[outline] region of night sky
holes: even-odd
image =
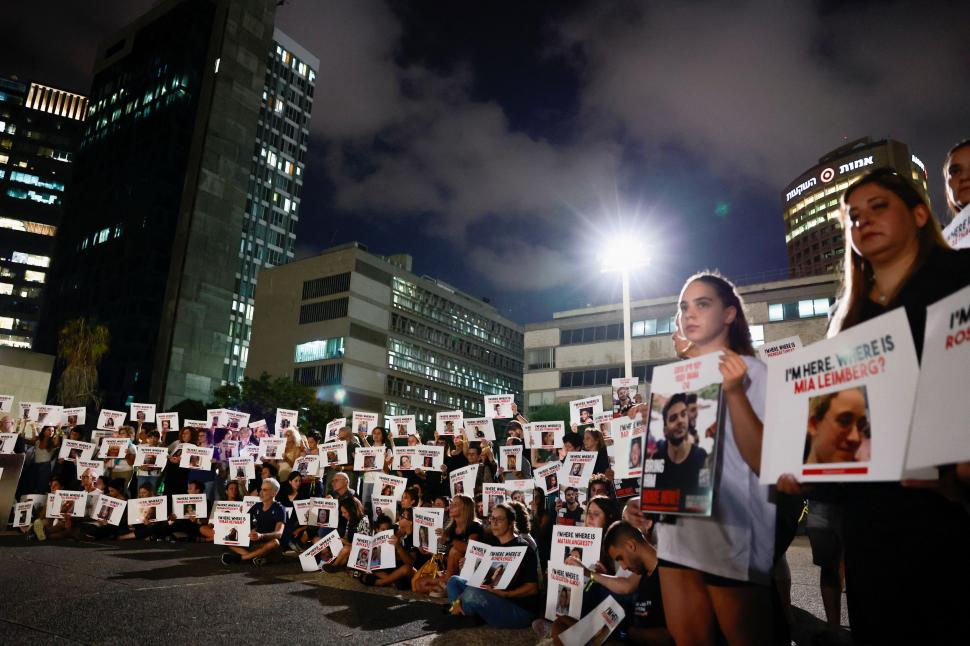
[[[503,315],[521,323],[549,319],[554,311],[619,300],[618,278],[598,271],[611,237],[637,237],[648,249],[652,263],[634,276],[634,298],[676,293],[687,274],[711,267],[749,283],[754,274],[787,268],[781,212],[781,189],[826,152],[853,138],[890,136],[907,142],[928,167],[934,209],[944,210],[941,164],[949,145],[970,135],[970,35],[964,2],[547,2],[409,2],[289,0],[277,13],[277,25],[321,59],[298,238],[298,257],[356,239],[378,254],[412,253],[415,273],[435,276],[477,297],[488,297]],[[87,93],[97,43],[154,5],[150,0],[7,3],[0,72]]]

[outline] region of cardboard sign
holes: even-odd
[[[551,621],[555,621],[560,616],[567,616],[577,619],[581,619],[582,602],[584,579],[584,572],[580,567],[574,566],[550,564],[548,569],[547,594],[545,617]]]
[[[240,515],[245,513],[243,501],[214,501],[213,508],[213,514],[238,514]]]
[[[414,534],[414,546],[427,552],[435,554],[438,550],[438,542],[437,529],[443,529],[445,509],[414,507],[413,512]]]
[[[485,549],[476,568],[467,582],[468,586],[475,587],[489,586],[499,589],[506,589],[513,579],[526,552],[529,548],[525,546],[506,547],[492,546]]]
[[[14,513],[12,526],[16,528],[22,528],[31,526],[33,519],[33,504],[29,501],[16,503],[14,504]]]
[[[68,427],[72,427],[86,424],[86,407],[74,407],[72,408],[65,408],[62,412],[62,423],[66,424]]]
[[[0,433],[0,454],[11,454],[15,452],[16,442],[18,437],[17,433],[12,432],[8,433]]]
[[[38,404],[35,409],[37,417],[36,421],[42,426],[59,426],[62,422],[62,415],[63,407],[54,405]]]
[[[155,422],[156,414],[156,404],[135,403],[131,403],[129,407],[129,418],[133,424],[138,424],[151,423]]]
[[[465,557],[465,561],[460,570],[459,576],[467,581],[469,581],[478,567],[486,556],[489,548],[487,544],[473,540],[468,541]]]
[[[641,419],[632,420],[624,416],[613,420],[611,435],[613,440],[614,458],[614,477],[618,479],[631,478],[640,478],[643,472],[643,460],[647,451],[646,440],[647,435],[646,428]]]
[[[830,338],[777,358],[768,363],[768,381],[760,479],[763,484],[775,484],[780,475],[791,472],[801,481],[898,481],[903,474],[919,368],[905,310],[898,308]]]
[[[572,487],[582,490],[586,489],[593,474],[597,453],[592,451],[575,451],[567,454],[559,471],[561,488]]]
[[[390,497],[394,499],[400,500],[407,485],[407,479],[405,478],[383,473],[378,473],[374,489],[375,494]]]
[[[472,442],[478,442],[484,440],[494,441],[496,439],[492,419],[484,417],[482,418],[465,418],[464,423],[465,433],[468,440]]]
[[[231,430],[237,430],[248,426],[251,414],[233,410],[223,410],[223,416],[226,427]]]
[[[280,460],[284,459],[286,440],[284,437],[265,437],[260,440],[258,454],[260,461],[273,460]]]
[[[635,377],[631,378],[615,378],[611,380],[612,394],[612,416],[625,415],[630,408],[642,402],[643,393],[640,392],[638,378]]]
[[[711,512],[718,461],[717,443],[720,439],[725,408],[722,404],[721,391],[720,353],[715,353],[654,368],[651,392],[646,447],[639,445],[651,456],[642,463],[641,507],[644,512],[660,512],[672,514],[709,516]],[[622,456],[614,434],[614,468],[628,467],[635,459],[633,438]],[[614,433],[618,433],[620,427],[614,425]],[[630,437],[635,438],[633,426]]]
[[[316,454],[307,454],[296,459],[293,466],[292,471],[298,472],[304,477],[317,477],[320,472],[320,456]]]
[[[213,430],[217,428],[225,428],[225,416],[224,418],[225,409],[218,408],[220,409],[208,409],[206,412],[206,427]]]
[[[602,396],[597,396],[578,400],[569,401],[570,413],[570,423],[580,426],[592,425],[594,416],[603,413]]]
[[[354,453],[354,470],[363,472],[366,471],[379,471],[383,470],[387,448],[383,446],[378,447],[358,447]]]
[[[389,542],[394,533],[392,529],[369,536],[359,533],[354,534],[352,546],[347,565],[351,568],[370,573],[378,570],[396,567],[395,548]]]
[[[483,516],[488,517],[495,505],[506,502],[508,495],[508,490],[505,483],[483,483],[483,489],[482,493],[483,501]]]
[[[970,435],[967,428],[970,417],[970,401],[963,387],[970,362],[970,287],[966,287],[928,307],[921,365],[906,464],[909,469],[970,461]],[[970,209],[964,209],[963,215],[970,214]]]
[[[313,509],[307,518],[307,524],[314,525],[318,527],[337,528],[340,520],[338,505],[339,501],[334,498],[312,498]]]
[[[498,395],[485,395],[484,402],[485,417],[492,419],[509,419],[513,417],[514,394],[500,394]]]
[[[534,492],[536,484],[533,479],[518,479],[514,480],[504,480],[509,492],[510,499],[516,501],[521,502],[529,509],[534,497]]]
[[[298,430],[298,411],[287,409],[277,409],[276,414],[276,426],[275,424],[276,435],[281,435],[290,429]]]
[[[403,439],[410,435],[417,435],[416,422],[416,415],[401,415],[399,416],[387,416],[386,421],[392,438]]]
[[[382,515],[386,516],[391,519],[392,524],[396,520],[397,514],[397,499],[389,496],[373,495],[371,499],[372,516],[371,517],[372,522],[376,525],[378,518]]]
[[[587,567],[592,569],[600,557],[603,529],[594,527],[581,527],[556,524],[553,528],[553,536],[550,557],[550,564],[566,565],[566,558],[575,557]]]
[[[101,430],[115,431],[123,425],[127,414],[123,411],[118,411],[103,409],[99,413],[97,428]]]
[[[90,460],[95,449],[95,444],[64,438],[61,443],[58,457],[67,461],[86,460]]]
[[[98,458],[110,458],[119,459],[126,456],[131,442],[130,438],[124,437],[106,437],[101,442],[98,454]]]
[[[550,450],[558,448],[563,448],[563,438],[565,431],[563,422],[559,421],[546,421],[542,422],[533,422],[528,425],[528,433],[530,437],[530,444],[531,448]]]
[[[12,412],[14,397],[13,395],[0,395],[0,413],[6,413],[8,414]]]
[[[179,423],[179,416],[177,412],[169,412],[165,413],[155,413],[157,429],[161,435],[162,440],[164,441],[167,432],[180,430]]]
[[[319,446],[319,452],[321,460],[321,468],[340,465],[344,465],[348,463],[348,450],[346,441],[335,441],[327,442]]]
[[[18,402],[19,413],[18,415],[19,419],[31,421],[37,421],[37,407],[43,405],[42,403],[34,402]]]
[[[761,359],[766,362],[769,360],[796,350],[803,347],[800,337],[796,335],[768,343],[762,346],[758,349]]]
[[[79,518],[84,517],[86,509],[86,503],[87,493],[84,491],[75,491],[60,489],[52,494],[48,501],[47,518],[56,519],[62,519],[65,515]]]
[[[463,411],[447,411],[436,413],[436,431],[439,435],[452,436],[456,434],[459,428],[461,428],[463,423]]]
[[[181,468],[207,471],[211,471],[212,465],[213,447],[201,447],[191,444],[181,444],[182,450],[179,465]]]

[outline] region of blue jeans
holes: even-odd
[[[447,590],[448,598],[452,602],[460,598],[463,612],[469,616],[478,616],[489,625],[498,628],[516,629],[529,627],[538,616],[509,600],[497,596],[486,590],[467,586],[467,581],[457,576],[452,576],[447,583]]]

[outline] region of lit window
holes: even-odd
[[[784,308],[782,304],[769,304],[769,321],[780,321],[784,319]]]
[[[824,316],[828,314],[829,306],[829,300],[826,298],[819,299],[814,299],[814,312],[816,316]]]
[[[35,282],[44,283],[46,277],[44,272],[42,272],[31,270],[25,270],[25,280],[31,282]]]
[[[650,336],[657,334],[657,319],[644,320],[644,336]]]
[[[344,337],[338,337],[324,340],[316,340],[296,345],[294,360],[297,363],[325,360],[342,357],[344,352]]]
[[[29,254],[21,252],[13,252],[11,258],[13,262],[35,266],[44,267],[48,267],[50,264],[50,258],[46,256],[42,256],[33,254]]]
[[[753,347],[761,347],[764,343],[764,325],[752,325],[749,327],[752,343]]]
[[[14,319],[11,317],[0,317],[0,328],[10,329],[14,329]]]
[[[644,336],[644,321],[635,321],[632,325],[632,336],[635,337]]]
[[[0,295],[12,295],[13,291],[13,284],[9,283],[0,282]]]
[[[808,318],[814,316],[814,306],[812,300],[801,300],[798,304],[798,314],[800,318]]]

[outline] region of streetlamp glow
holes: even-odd
[[[623,305],[624,377],[632,378],[632,354],[631,321],[629,275],[631,270],[647,266],[649,259],[643,246],[635,238],[628,236],[616,238],[603,246],[606,251],[601,258],[601,271],[606,272],[620,271],[622,279]]]

